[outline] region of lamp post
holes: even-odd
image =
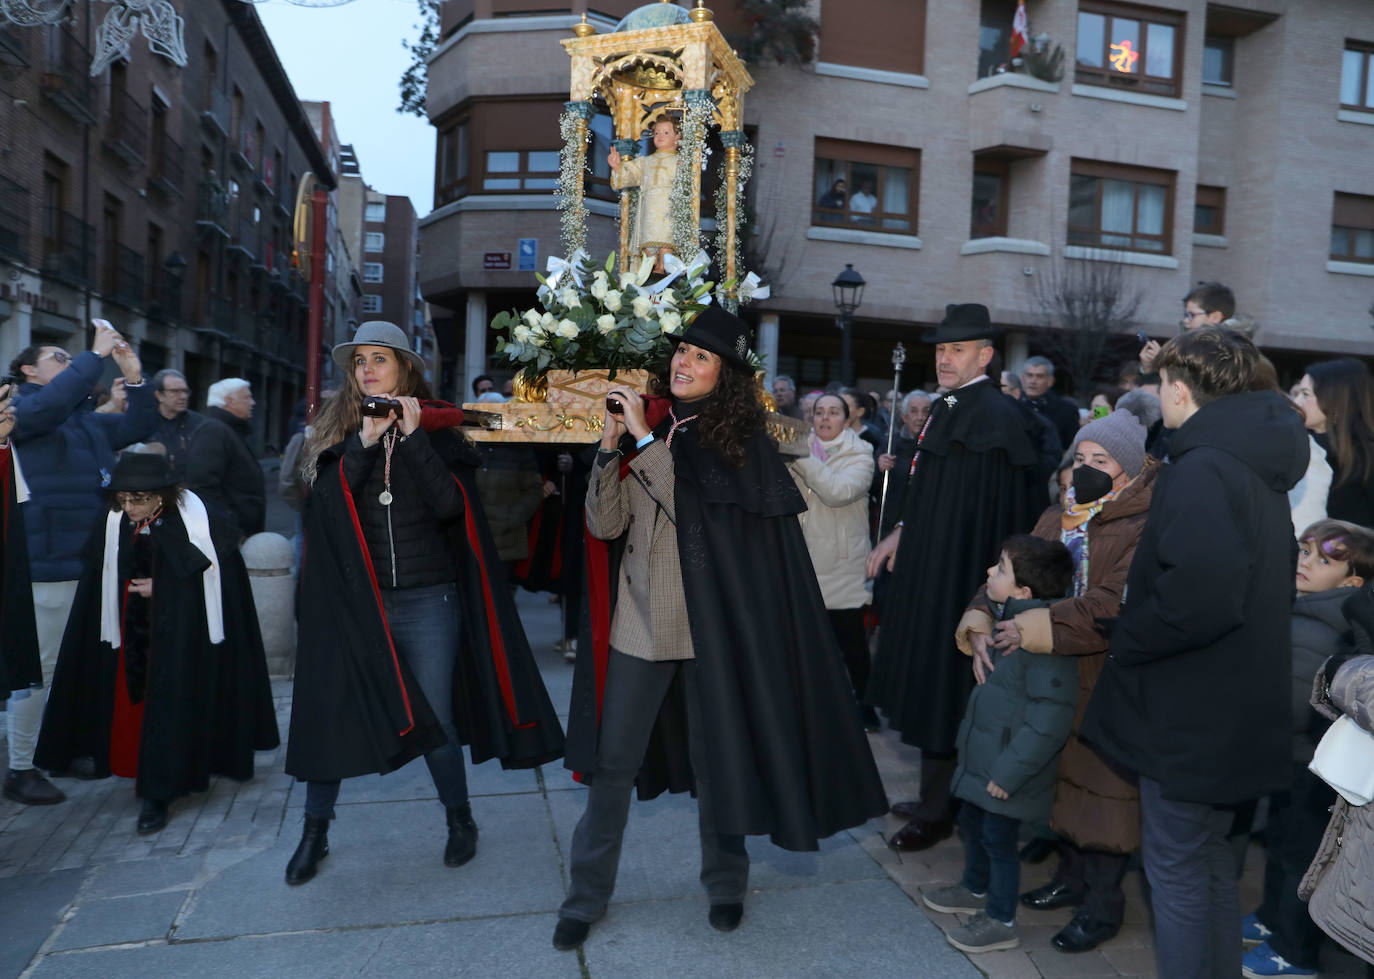
[[[865,281],[859,273],[855,271],[852,264],[847,263],[845,268],[836,278],[832,284],[835,305],[839,311],[837,326],[842,331],[842,346],[840,372],[842,382],[849,387],[855,383],[854,367],[852,355],[852,322],[853,314],[861,304]]]

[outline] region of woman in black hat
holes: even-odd
[[[736,317],[711,305],[685,331],[660,381],[671,397],[642,399],[624,386],[608,392],[624,413],[609,410],[586,501],[588,532],[610,546],[588,548],[591,635],[579,641],[565,764],[590,782],[587,807],[572,838],[570,886],[552,941],[560,951],[577,947],[604,914],[613,890],[632,785],[647,799],[664,790],[695,790],[699,802],[703,884],[708,892],[710,925],[724,932],[739,926],[750,865],[743,836],[763,833],[788,850],[816,850],[820,839],[886,811],[887,805],[796,516],[806,507],[768,435],[750,364],[747,326]]]
[[[287,884],[311,880],[328,849],[327,833],[342,778],[393,770],[423,754],[446,812],[448,833],[443,862],[456,868],[475,857],[478,831],[470,810],[462,745],[470,744],[474,764],[497,756],[505,767],[530,767],[561,756],[563,736],[516,615],[470,478],[478,456],[457,430],[462,411],[429,399],[422,360],[409,348],[405,333],[389,322],[368,322],[332,353],[343,374],[340,392],[320,409],[305,447],[303,472],[312,485],[303,514],[305,543],[299,594],[297,665],[286,771],[307,783],[303,837],[285,872]],[[395,399],[395,408],[379,416],[362,414],[364,397]]]
[[[110,514],[92,536],[54,674],[34,761],[43,769],[77,770],[94,779],[115,775],[133,778],[142,806],[137,825],[139,834],[155,833],[167,825],[169,804],[183,793],[206,790],[211,773],[246,781],[253,776],[255,750],[273,750],[279,742],[265,658],[234,530],[212,522],[198,496],[174,484],[164,454],[125,451],[118,460],[108,488]]]

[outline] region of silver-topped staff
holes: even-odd
[[[887,442],[886,454],[891,456],[897,421],[900,416],[900,406],[898,399],[900,392],[900,379],[906,356],[904,345],[899,342],[894,348],[892,356],[892,364],[894,371],[894,381],[892,391],[892,405]],[[880,537],[883,533],[885,513],[891,470],[890,468],[883,473],[878,530]]]

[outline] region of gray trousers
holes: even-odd
[[[1199,803],[1180,802],[1163,799],[1159,783],[1141,775],[1142,851],[1145,871],[1151,887],[1154,919],[1157,974],[1172,979],[1213,979],[1241,974],[1240,915],[1234,859],[1226,838],[1233,822],[1233,811]]]
[[[742,836],[715,833],[713,826],[709,777],[705,767],[700,704],[692,661],[653,662],[639,659],[612,650],[608,662],[599,734],[597,767],[590,784],[586,809],[572,837],[569,893],[559,912],[560,917],[592,922],[601,918],[613,893],[634,780],[641,767],[657,713],[680,669],[684,675],[687,697],[690,756],[697,790],[701,847],[701,879],[711,904],[742,903],[747,888],[749,861]]]

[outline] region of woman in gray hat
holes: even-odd
[[[444,864],[457,867],[474,858],[478,833],[469,802],[462,745],[470,744],[474,763],[498,756],[505,767],[530,767],[562,755],[562,734],[506,589],[488,573],[501,568],[469,478],[477,457],[458,431],[462,410],[430,400],[422,360],[410,350],[404,332],[388,322],[367,322],[332,354],[342,373],[341,391],[320,409],[305,447],[303,473],[312,486],[303,515],[305,542],[299,596],[297,665],[286,772],[307,781],[303,837],[285,872],[289,885],[311,880],[328,849],[327,832],[342,778],[388,772],[423,754],[448,818]],[[363,414],[363,401],[393,399],[384,414]]]

